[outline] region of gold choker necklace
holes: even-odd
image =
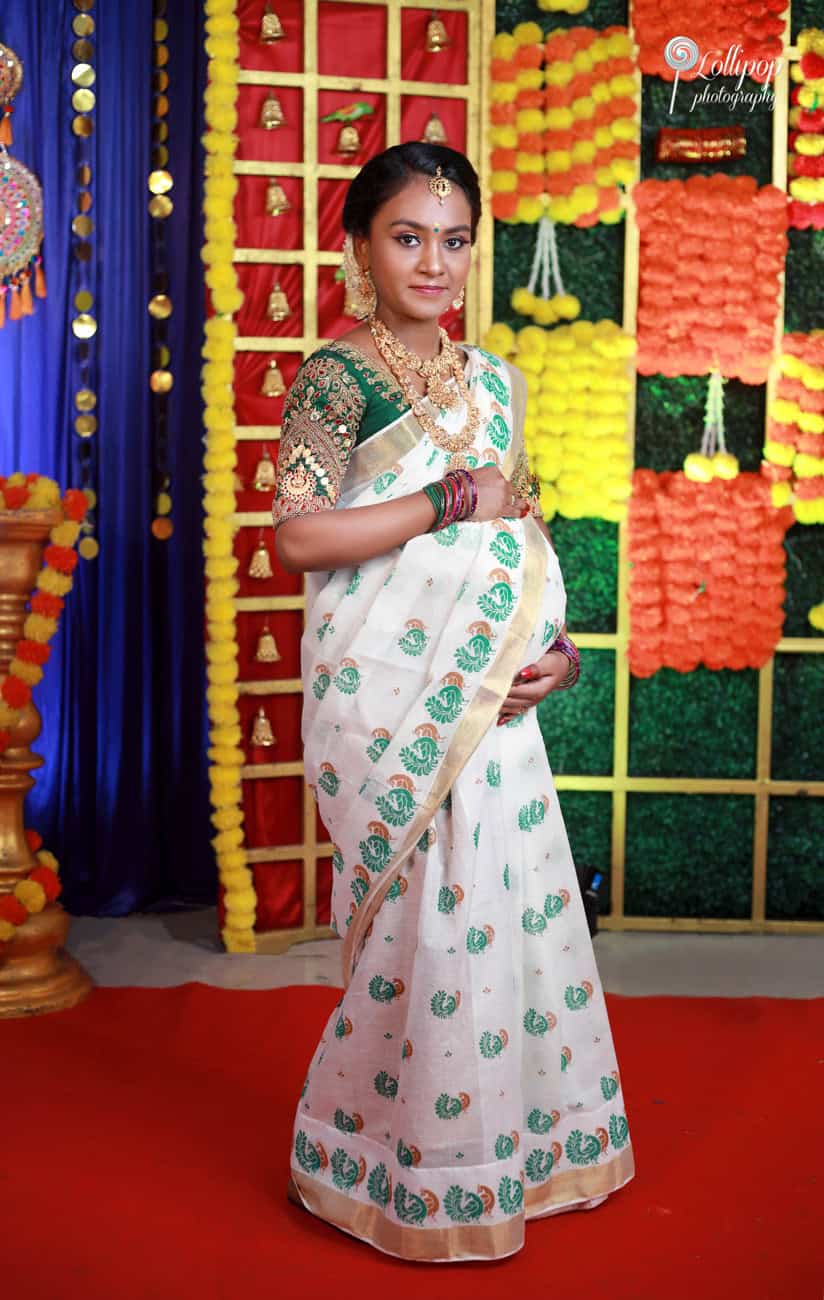
[[[451,454],[449,468],[466,468],[467,462],[463,452],[473,443],[480,421],[480,411],[469,393],[459,352],[443,327],[439,327],[440,351],[433,359],[422,359],[404,345],[378,317],[371,315],[367,321],[378,352],[398,383],[416,419],[435,445]],[[466,407],[467,418],[463,428],[452,436],[432,418],[424,404],[424,399],[409,380],[409,372],[419,374],[426,380],[426,397],[438,408],[456,411],[462,400]],[[448,378],[455,378],[457,391],[449,389]]]

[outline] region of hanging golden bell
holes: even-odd
[[[436,113],[432,113],[427,123],[421,141],[432,144],[447,144],[447,136],[443,123]]]
[[[267,370],[264,374],[260,392],[262,396],[271,397],[275,397],[283,395],[285,391],[285,383],[278,366],[277,362],[274,358],[269,361]]]
[[[248,569],[248,576],[257,579],[267,579],[273,577],[273,572],[269,553],[261,531],[261,537],[252,555]]]
[[[267,314],[268,318],[274,321],[280,321],[285,319],[292,313],[285,292],[280,288],[279,283],[276,281],[269,295],[267,309]]]
[[[260,43],[271,43],[284,38],[284,31],[280,20],[269,4],[267,3],[261,19],[260,33],[259,38]]]
[[[361,142],[358,131],[355,125],[348,123],[342,126],[338,138],[336,149],[337,152],[345,155],[354,154],[360,150],[362,142]]]
[[[268,663],[280,662],[281,658],[275,639],[269,628],[268,623],[266,623],[259,637],[257,647],[254,658],[257,662]]]
[[[437,10],[433,10],[432,16],[427,24],[425,49],[429,53],[435,53],[439,52],[451,43],[442,20],[438,17]]]
[[[273,747],[276,743],[271,724],[262,704],[254,718],[251,736],[251,743],[258,746]]]
[[[259,126],[267,130],[272,130],[282,125],[286,119],[279,100],[273,92],[270,92],[262,102],[259,120]]]
[[[253,489],[257,491],[268,491],[274,488],[276,479],[275,472],[275,467],[269,451],[268,446],[264,445],[263,456],[258,462],[255,473],[253,485]]]
[[[267,186],[266,197],[266,211],[267,215],[277,216],[290,209],[291,205],[287,197],[280,184],[277,180],[271,180]]]

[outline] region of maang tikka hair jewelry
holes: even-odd
[[[445,198],[452,193],[452,185],[450,180],[442,174],[442,167],[438,165],[434,176],[430,177],[428,187],[433,195],[438,198],[440,204],[443,205]]]

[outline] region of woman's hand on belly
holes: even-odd
[[[501,725],[519,714],[536,705],[552,691],[560,687],[570,667],[570,659],[560,651],[550,650],[532,664],[524,667],[514,679],[507,696],[500,708],[497,725]]]

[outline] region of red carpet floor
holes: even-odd
[[[824,1294],[824,1198],[822,1194],[822,1111],[824,1099],[824,1001],[608,997],[636,1156],[637,1178],[597,1210],[528,1223],[525,1249],[502,1262],[431,1265],[395,1261],[317,1220],[285,1199],[292,1120],[305,1069],[339,991],[325,987],[233,992],[191,983],[172,989],[98,989],[82,1006],[55,1016],[0,1022],[0,1065],[5,1109],[0,1170],[1,1294],[11,1300],[341,1300],[368,1295],[434,1300],[505,1295],[573,1300],[817,1300]]]

